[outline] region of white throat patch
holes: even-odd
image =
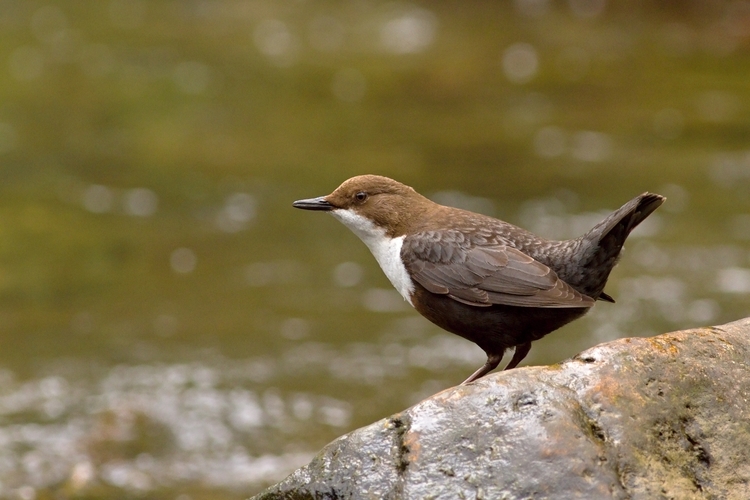
[[[349,209],[336,209],[328,212],[345,225],[365,243],[392,284],[407,302],[413,306],[410,297],[414,290],[414,285],[401,259],[400,253],[405,236],[394,238],[388,237],[384,229],[377,226],[368,219]]]

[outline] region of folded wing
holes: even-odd
[[[480,238],[478,243],[472,240],[471,235],[460,231],[436,232],[429,231],[411,235],[405,238],[401,252],[402,258],[413,279],[430,292],[445,295],[459,302],[473,306],[486,307],[496,304],[524,307],[569,308],[582,308],[594,306],[593,299],[574,290],[571,286],[559,279],[553,270],[518,250],[500,242],[489,241],[485,238]]]

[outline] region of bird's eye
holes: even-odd
[[[355,194],[355,199],[359,202],[363,202],[368,198],[368,194],[365,192],[359,192]]]

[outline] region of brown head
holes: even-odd
[[[418,223],[424,215],[440,206],[418,193],[412,188],[387,177],[372,175],[360,175],[347,180],[329,195],[311,199],[295,201],[292,206],[303,209],[328,211],[356,233],[361,230],[365,219],[384,231],[387,236],[394,237],[405,234]]]

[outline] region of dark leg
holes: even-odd
[[[499,354],[488,354],[488,358],[486,363],[476,371],[467,379],[460,385],[465,385],[478,379],[485,375],[496,368],[502,359],[503,354],[502,352]]]
[[[530,350],[531,346],[531,342],[526,343],[515,346],[514,354],[511,360],[504,370],[509,370],[515,368],[526,356]]]

